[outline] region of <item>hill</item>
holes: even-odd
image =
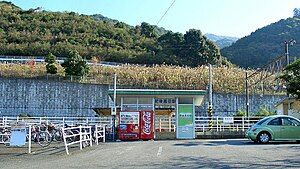
[[[240,38],[235,37],[225,36],[221,36],[209,33],[206,33],[205,36],[210,40],[216,43],[216,45],[222,49],[222,48],[227,47],[231,45],[239,39]]]
[[[294,17],[283,19],[275,23],[269,25],[257,30],[249,35],[236,41],[234,44],[221,50],[222,55],[226,57],[230,61],[234,64],[247,68],[248,67],[255,68],[260,67],[266,64],[276,57],[281,56],[285,54],[285,46],[284,42],[293,39],[300,42],[300,17],[294,16]],[[290,47],[289,51],[291,58],[296,57],[300,57],[300,51],[299,44],[295,44],[294,46]]]
[[[0,55],[44,56],[50,52],[57,56],[68,56],[70,50],[77,50],[83,58],[90,59],[94,57],[99,60],[125,63],[148,64],[154,64],[185,65],[194,67],[208,63],[215,64],[227,64],[228,62],[221,57],[219,49],[198,30],[192,29],[185,34],[175,33],[144,22],[136,26],[131,26],[125,23],[105,17],[99,14],[91,16],[79,14],[72,12],[55,12],[43,11],[36,9],[23,10],[11,3],[0,1]]]

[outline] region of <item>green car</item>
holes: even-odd
[[[251,140],[255,142],[263,143],[267,143],[270,141],[288,141],[286,140],[300,141],[300,120],[296,118],[291,116],[281,115],[277,115],[273,116],[269,116],[262,119],[248,129],[246,133],[246,137]]]

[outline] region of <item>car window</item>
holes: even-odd
[[[299,122],[296,120],[292,118],[283,118],[283,125],[288,126],[300,126],[300,122]]]
[[[264,118],[262,119],[256,123],[258,124],[256,125],[261,125],[262,124],[270,118]]]
[[[272,120],[267,124],[270,125],[282,125],[282,123],[281,118],[276,118]]]
[[[295,124],[289,119],[285,117],[283,119],[282,117],[282,122],[283,124],[281,125],[288,126],[294,126]]]

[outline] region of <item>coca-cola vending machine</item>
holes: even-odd
[[[138,112],[120,112],[119,116],[118,135],[120,140],[139,140],[140,136],[140,112],[136,111]]]
[[[140,111],[140,139],[145,140],[149,140],[154,139],[154,122],[153,111]]]

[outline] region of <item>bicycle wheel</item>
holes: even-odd
[[[48,132],[44,131],[40,131],[37,135],[37,141],[40,146],[44,147],[48,146],[51,142],[52,138],[51,140],[51,136]]]
[[[63,135],[61,130],[59,130],[55,129],[54,134],[53,132],[52,138],[56,141],[63,141]]]

